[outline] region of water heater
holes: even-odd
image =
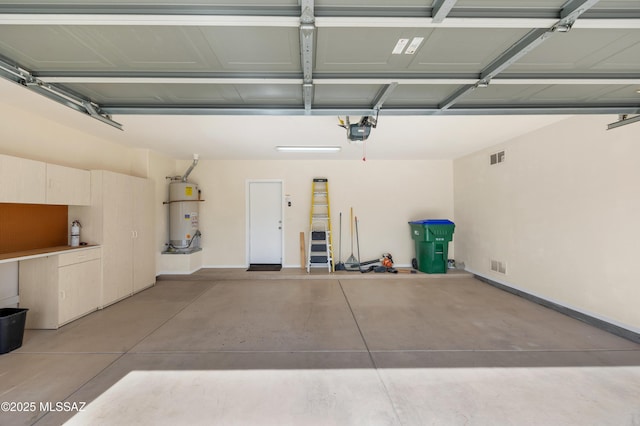
[[[198,162],[198,155],[194,154],[193,162],[183,176],[166,177],[171,180],[169,187],[169,201],[164,204],[169,204],[169,241],[166,253],[189,253],[200,250],[199,212],[200,192],[197,184],[188,182],[188,177]]]
[[[169,219],[170,217],[169,232],[170,244],[174,249],[181,250],[195,249],[199,248],[199,240],[196,238],[199,234],[199,192],[197,184],[179,181],[174,181],[169,184]]]

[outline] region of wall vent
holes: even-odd
[[[493,165],[501,163],[505,161],[505,151],[499,151],[501,152],[494,153],[490,155],[490,164]]]
[[[491,266],[491,270],[502,274],[506,274],[506,262],[499,261],[495,260],[490,260]]]

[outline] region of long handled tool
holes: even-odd
[[[346,270],[345,264],[342,261],[342,256],[341,252],[342,248],[342,212],[340,212],[339,215],[339,262],[335,265],[335,269],[336,271],[341,270]]]
[[[358,259],[356,259],[353,253],[353,244],[354,240],[353,227],[354,220],[353,215],[353,208],[351,208],[350,211],[350,223],[351,245],[351,254],[345,263],[348,267],[352,268],[359,267],[359,263]]]
[[[358,260],[358,269],[362,272],[360,261],[360,254],[359,241],[358,224],[358,220],[356,215],[355,219],[355,223],[356,239],[357,246]]]

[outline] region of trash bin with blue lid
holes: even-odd
[[[452,221],[444,219],[427,219],[409,222],[411,229],[412,238],[415,242],[416,254],[414,265],[419,271],[429,273],[446,273],[448,268],[448,243],[452,241],[455,225]]]

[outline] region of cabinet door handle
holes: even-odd
[[[66,297],[66,295],[64,291],[60,291],[60,299],[65,299]]]

